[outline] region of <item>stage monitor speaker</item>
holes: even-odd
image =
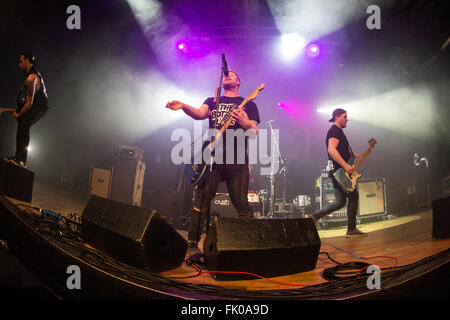
[[[432,234],[433,238],[438,239],[450,238],[450,196],[442,199],[436,200],[432,202],[433,214],[433,221]]]
[[[129,159],[117,157],[115,160],[112,175],[110,194],[110,199],[119,202],[137,206],[141,206],[142,192],[146,166],[144,162],[136,159]]]
[[[17,166],[10,162],[3,159],[0,162],[0,193],[15,199],[27,202],[31,202],[32,200],[34,177],[34,173],[28,169]]]
[[[210,228],[204,241],[203,252],[207,269],[211,271],[240,271],[254,273],[264,277],[272,277],[309,271],[315,268],[321,244],[314,222],[310,219],[250,219],[228,218],[215,218],[214,222]],[[213,273],[215,280],[230,280],[255,279],[255,277],[243,274],[223,273]]]
[[[184,260],[187,249],[187,241],[166,222],[159,215],[156,211],[124,204],[94,196],[92,196],[82,214],[82,229],[86,238],[86,242],[115,259],[136,267],[143,268],[153,272],[161,272],[179,267]]]

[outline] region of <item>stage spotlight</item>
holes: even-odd
[[[296,33],[286,33],[281,36],[279,47],[279,52],[284,60],[288,61],[293,59],[299,56],[300,52],[302,51],[306,44],[306,40],[300,35]]]
[[[308,45],[306,51],[308,56],[313,58],[318,56],[320,52],[320,49],[318,45],[314,43]]]
[[[179,52],[186,52],[187,48],[187,46],[185,42],[179,41],[176,43],[176,47]]]

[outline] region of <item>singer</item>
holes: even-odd
[[[211,172],[207,171],[204,183],[197,188],[193,202],[190,220],[190,228],[188,234],[188,256],[201,255],[198,244],[203,226],[210,209],[210,205],[212,200],[215,196],[221,182],[225,181],[232,202],[240,218],[253,218],[253,212],[248,202],[249,170],[247,148],[247,140],[245,144],[245,164],[237,164],[237,157],[239,144],[235,141],[233,150],[228,150],[228,152],[234,152],[234,162],[231,164],[214,164],[213,168]],[[224,95],[219,98],[218,108],[213,97],[207,98],[199,108],[195,108],[178,101],[171,101],[165,106],[172,110],[177,110],[182,109],[187,115],[196,120],[209,119],[209,128],[217,128],[217,123],[220,123],[225,114],[234,108],[240,105],[244,99],[238,93],[241,81],[237,73],[228,69],[225,62],[223,65],[223,73],[222,86],[224,90]],[[233,111],[233,119],[227,130],[243,129],[245,131],[251,128],[258,132],[258,125],[260,121],[258,109],[255,103],[251,101],[246,104],[245,111],[238,112],[237,110]],[[224,157],[226,160],[226,135],[223,135],[223,150]]]

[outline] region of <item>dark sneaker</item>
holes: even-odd
[[[346,238],[358,238],[367,237],[368,235],[368,233],[361,232],[360,230],[356,229],[354,230],[348,230],[346,234]]]

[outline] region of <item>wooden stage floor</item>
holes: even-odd
[[[446,250],[450,248],[450,239],[432,240],[432,210],[428,209],[411,215],[399,217],[389,220],[379,221],[360,225],[359,229],[369,234],[367,238],[349,239],[345,237],[346,227],[342,227],[328,230],[320,230],[319,233],[322,243],[320,251],[328,253],[333,259],[342,263],[356,261],[366,262],[384,268],[407,265]],[[213,285],[231,289],[246,290],[276,290],[300,288],[306,285],[315,285],[327,282],[322,276],[323,269],[336,266],[325,254],[320,254],[315,270],[307,272],[266,279],[262,279],[235,281],[216,281],[211,274],[204,273],[197,277],[197,271],[184,263],[179,268],[162,273],[161,275],[171,278],[194,276],[196,277],[176,280],[189,283]],[[74,193],[66,189],[53,187],[44,183],[36,182],[34,186],[33,201],[32,206],[48,209],[63,215],[74,213],[81,214],[88,201],[88,197]],[[7,199],[21,209],[25,208],[19,205],[20,201],[9,198]],[[187,238],[187,231],[178,231],[183,237]],[[204,234],[198,247],[202,248]],[[381,278],[384,272],[392,272],[388,270],[382,272]],[[395,211],[389,213],[395,215]]]

